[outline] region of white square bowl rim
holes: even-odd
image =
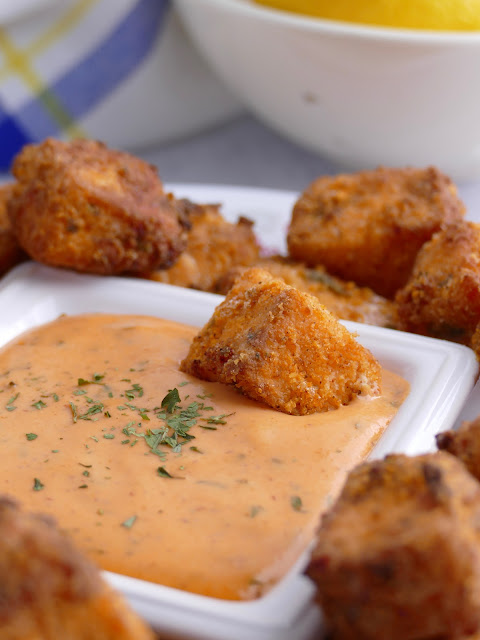
[[[201,327],[210,317],[216,305],[222,300],[220,296],[133,278],[105,277],[78,274],[29,262],[21,265],[10,272],[0,284],[0,303],[2,310],[0,321],[0,347],[25,330],[52,320],[63,313],[72,314],[95,312],[158,316]],[[460,345],[388,329],[348,322],[343,323],[358,335],[358,340],[373,352],[382,364],[406,378],[411,384],[410,394],[372,453],[376,458],[392,451],[414,454],[434,449],[434,434],[452,426],[474,384],[478,367],[473,351]],[[215,640],[241,640],[247,631],[251,640],[270,640],[284,638],[308,638],[319,623],[319,615],[312,604],[313,586],[302,574],[304,556],[282,581],[265,596],[255,601],[231,602],[190,593],[106,572],[107,579],[128,597],[134,607],[158,630],[182,632],[186,637]],[[298,627],[303,624],[305,628],[303,632]]]

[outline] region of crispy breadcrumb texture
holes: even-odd
[[[382,460],[361,464],[350,473],[339,499],[330,511],[323,517],[316,545],[307,572],[317,587],[317,597],[335,637],[348,640],[413,640],[431,638],[457,639],[475,633],[480,627],[480,485],[456,458],[444,451],[410,458],[403,455],[391,455]]]
[[[437,447],[441,450],[447,451],[461,460],[471,474],[480,480],[480,416],[472,421],[464,421],[457,430],[448,430],[437,434],[436,439]]]
[[[221,213],[218,205],[200,205],[184,199],[179,201],[179,206],[183,207],[185,216],[191,227],[188,233],[187,247],[172,267],[155,271],[144,275],[150,279],[169,284],[212,292],[216,292],[218,288],[217,283],[232,267],[252,265],[259,258],[259,246],[253,230],[253,222],[241,216],[235,224],[226,220]]]
[[[442,225],[462,218],[466,209],[458,197],[456,188],[449,178],[434,167],[424,169],[406,168],[400,169],[384,168],[356,173],[322,177],[312,183],[295,204],[287,240],[290,257],[312,266],[322,264],[332,274],[370,288],[388,298],[392,298],[397,290],[406,283],[419,249]]]
[[[480,318],[480,225],[469,221],[460,221],[446,227],[435,234],[419,253],[409,281],[397,294],[396,301],[398,306],[399,328],[403,330],[459,342],[469,345]]]
[[[13,182],[0,186],[0,275],[4,274],[13,267],[26,259],[26,255],[18,243],[8,216],[7,208],[7,204],[10,198],[13,194],[15,188]]]
[[[110,149],[98,142],[90,140],[76,140],[69,142],[48,139],[38,145],[26,145],[14,160],[12,171],[18,182],[8,204],[9,217],[19,244],[33,259],[46,264],[99,274],[113,274],[144,271],[170,266],[186,246],[186,236],[182,218],[174,199],[165,194],[155,168],[142,160],[127,153]]]
[[[194,339],[187,356],[181,364],[181,370],[202,379],[233,385],[247,396],[288,414],[301,415],[333,409],[348,403],[358,394],[375,395],[380,391],[381,368],[371,353],[356,341],[353,335],[322,305],[313,297],[285,284],[282,280],[274,278],[265,270],[253,268],[243,273],[224,300],[216,309],[211,319]]]
[[[367,287],[359,287],[351,281],[346,281],[331,275],[321,266],[310,268],[305,265],[281,256],[274,257],[257,261],[254,266],[264,269],[276,278],[280,278],[287,284],[314,296],[332,313],[338,318],[383,327],[396,328],[397,320],[395,303],[375,293]],[[236,267],[230,270],[218,281],[216,292],[226,294],[233,285],[236,279],[246,268]]]
[[[51,518],[22,511],[10,498],[0,497],[0,565],[1,587],[0,610],[0,638],[7,640],[122,640],[153,640],[154,635],[130,608],[124,599],[104,582],[97,568],[76,549],[67,537],[60,532]]]

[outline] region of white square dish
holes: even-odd
[[[89,312],[128,313],[151,315],[202,327],[221,300],[220,296],[129,278],[112,278],[81,275],[26,262],[14,270],[3,280],[0,289],[0,346],[25,330],[53,320],[63,313],[70,315]],[[302,574],[306,553],[283,580],[265,596],[249,602],[227,601],[197,595],[115,574],[107,574],[108,579],[128,597],[135,609],[163,635],[201,640],[295,640],[307,640],[318,636],[321,623],[320,613],[312,603],[313,586]],[[413,454],[433,449],[435,433],[452,426],[474,384],[478,366],[473,352],[468,348],[447,342],[375,327],[345,322],[346,326],[357,333],[359,341],[371,350],[382,365],[407,379],[411,387],[410,394],[371,454],[378,457],[393,451]]]

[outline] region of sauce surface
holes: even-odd
[[[104,569],[215,597],[234,599],[255,598],[281,578],[310,542],[321,513],[338,492],[349,469],[366,457],[408,393],[408,382],[384,370],[382,397],[358,399],[336,411],[299,417],[282,414],[246,398],[224,385],[201,381],[180,372],[178,367],[198,329],[155,318],[97,314],[64,317],[20,336],[0,350],[0,492],[16,497],[27,509],[54,515],[62,528],[70,534],[78,546]],[[180,433],[175,444],[173,427]],[[164,434],[168,443],[157,444]]]

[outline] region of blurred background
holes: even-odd
[[[13,157],[22,145],[50,137],[92,137],[118,148],[130,150],[157,165],[164,182],[214,183],[301,190],[318,175],[385,164],[393,166],[437,164],[455,179],[470,210],[480,207],[480,83],[474,81],[480,66],[480,38],[477,25],[453,25],[451,32],[443,31],[444,23],[426,31],[403,25],[397,28],[357,23],[325,20],[306,15],[312,6],[332,6],[322,1],[289,2],[303,11],[283,11],[290,0],[272,0],[281,10],[242,0],[24,0],[14,3],[4,0],[0,4],[0,165],[5,177]],[[450,0],[423,0],[415,6],[431,3],[448,8]],[[369,3],[339,2],[344,11]],[[444,21],[456,12],[450,8]]]

